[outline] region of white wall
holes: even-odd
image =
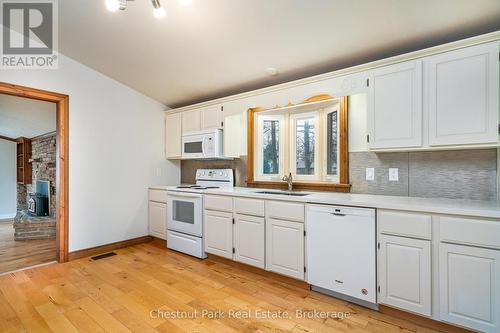
[[[16,198],[17,192],[16,185],[17,187],[16,176],[16,142],[0,139],[0,219],[4,219],[13,218],[16,213],[16,205],[17,203]]]
[[[69,98],[69,251],[77,250],[132,238],[148,235],[147,220],[147,186],[154,184],[178,183],[180,179],[180,172],[178,163],[167,161],[164,156],[164,114],[165,106],[61,54],[59,60],[59,69],[26,71],[20,70],[0,70],[0,81],[68,94]]]

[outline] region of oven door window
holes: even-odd
[[[185,142],[184,145],[184,152],[187,153],[203,153],[203,141],[195,141],[193,142]]]
[[[195,218],[194,214],[195,206],[194,202],[177,200],[173,200],[173,220],[179,222],[190,224],[194,224],[195,222]]]

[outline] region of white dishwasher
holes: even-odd
[[[372,308],[377,308],[376,299],[376,226],[375,209],[340,206],[308,204],[306,221],[307,239],[306,251],[307,255],[307,281],[312,285],[312,289],[321,292]]]

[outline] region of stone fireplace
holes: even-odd
[[[56,238],[56,139],[56,133],[50,133],[50,134],[31,139],[32,153],[30,161],[32,165],[32,184],[18,184],[17,201],[17,208],[18,212],[14,220],[15,240],[42,239]]]

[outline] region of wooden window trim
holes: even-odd
[[[332,191],[337,192],[349,192],[350,188],[348,170],[349,166],[348,157],[348,97],[344,96],[340,97],[339,116],[340,173],[339,176],[339,183],[332,183],[324,182],[320,183],[314,182],[294,182],[294,189],[305,190]],[[264,111],[270,111],[259,107],[248,109],[247,118],[248,122],[247,141],[247,187],[266,188],[287,189],[287,182],[271,181],[256,181],[254,177],[254,162],[256,157],[254,144],[255,126],[255,114]],[[298,105],[303,105],[333,98],[331,95],[323,94],[309,98]],[[293,106],[292,103],[286,106]]]
[[[57,221],[56,234],[56,240],[58,249],[57,254],[57,258],[59,262],[64,262],[68,261],[68,236],[69,216],[68,212],[69,192],[69,162],[68,158],[69,150],[69,96],[62,94],[23,86],[0,82],[0,94],[3,94],[51,102],[56,104],[56,127],[57,139],[56,162]]]

